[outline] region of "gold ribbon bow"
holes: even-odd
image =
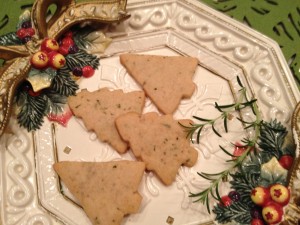
[[[15,92],[20,82],[24,80],[31,69],[31,65],[30,61],[31,55],[38,51],[41,43],[44,38],[48,37],[56,39],[72,26],[79,23],[84,22],[111,23],[118,22],[129,17],[125,10],[126,8],[127,0],[99,0],[95,2],[85,2],[76,4],[74,0],[36,0],[31,11],[31,20],[36,33],[32,40],[23,45],[11,46],[0,46],[0,58],[5,60],[4,66],[0,68],[0,136],[2,135],[8,123],[11,114],[13,101]],[[56,7],[56,11],[48,21],[46,19],[49,6],[54,4]]]

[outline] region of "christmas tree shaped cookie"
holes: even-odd
[[[124,216],[128,214],[137,213],[142,199],[141,195],[137,191],[145,170],[145,165],[143,162],[127,161],[98,162],[59,162],[54,164],[54,169],[66,186],[79,202],[85,212],[93,225],[97,225],[101,224],[106,225],[120,225]]]
[[[197,151],[190,146],[190,142],[186,137],[185,131],[179,123],[187,125],[192,121],[188,120],[183,120],[177,121],[173,119],[172,115],[166,115],[160,116],[154,112],[147,113],[142,115],[133,112],[122,115],[116,119],[116,126],[121,136],[124,140],[129,142],[130,147],[136,157],[146,163],[147,170],[154,171],[164,184],[169,185],[175,180],[178,170],[182,164],[183,165],[191,167],[196,163],[198,155]]]
[[[88,90],[83,90],[75,96],[71,96],[68,101],[70,107],[74,115],[82,119],[87,130],[92,130],[96,133],[98,138],[102,141],[107,142],[115,149],[120,153],[125,153],[128,147],[127,143],[122,140],[119,135],[114,124],[115,118],[124,113],[133,111],[134,112],[141,113],[143,109],[145,100],[145,96],[143,91],[137,91],[125,93],[121,90],[117,90],[111,91],[106,88],[103,88],[93,92],[86,91]]]
[[[146,94],[158,108],[162,112],[165,114],[171,114],[176,110],[180,103],[181,99],[191,97],[195,89],[195,85],[192,80],[198,63],[197,59],[192,57],[176,56],[162,56],[150,55],[128,54],[122,54],[120,57],[120,61],[127,71],[144,90]]]

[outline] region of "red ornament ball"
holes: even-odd
[[[82,76],[86,78],[88,78],[94,75],[95,71],[93,67],[86,65],[88,66],[84,66],[82,69]]]

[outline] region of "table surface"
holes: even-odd
[[[297,84],[300,89],[300,0],[262,0],[258,1],[248,0],[198,0],[203,3],[204,3],[217,10],[249,26],[276,41],[280,46]],[[19,16],[24,10],[31,7],[34,0],[21,0],[17,1],[13,0],[0,0],[0,35],[15,31]],[[77,0],[77,2],[85,1],[87,0]]]

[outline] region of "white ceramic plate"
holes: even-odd
[[[197,88],[191,99],[183,100],[179,108],[174,114],[175,119],[190,118],[194,115],[209,118],[219,115],[213,103],[227,104],[234,102],[239,88],[237,81],[237,75],[248,89],[248,94],[258,99],[258,104],[265,121],[275,117],[289,128],[293,109],[300,98],[298,91],[288,67],[276,43],[260,34],[194,0],[168,0],[146,1],[133,0],[128,2],[127,8],[132,18],[111,29],[109,35],[113,37],[113,42],[101,57],[99,69],[92,78],[80,80],[80,88],[86,88],[92,91],[102,87],[108,87],[112,89],[122,89],[127,92],[140,89],[119,62],[119,54],[126,52],[163,55],[187,55],[197,57],[200,62],[194,78]],[[53,163],[58,160],[93,161],[105,161],[121,159],[134,159],[130,152],[120,156],[109,145],[99,142],[93,133],[86,131],[80,120],[72,118],[66,128],[46,121],[41,130],[32,134],[18,128],[13,119],[10,124],[15,135],[5,135],[0,141],[1,153],[1,221],[3,225],[89,225],[90,222],[76,201],[59,180],[52,168]],[[207,213],[205,206],[194,202],[188,196],[190,192],[197,192],[207,187],[208,182],[197,175],[197,172],[217,172],[223,169],[226,157],[218,146],[230,147],[230,142],[236,142],[245,135],[241,126],[234,118],[230,123],[230,132],[221,139],[208,129],[203,132],[200,145],[193,145],[199,152],[199,160],[193,168],[182,167],[173,185],[166,187],[151,173],[146,173],[140,187],[140,192],[143,196],[142,206],[139,213],[128,216],[123,220],[123,225],[136,225],[171,224],[167,219],[174,218],[173,225],[211,224],[214,216]],[[147,100],[144,112],[157,111],[151,101]],[[221,194],[228,191],[226,184],[221,189]],[[249,116],[246,111],[244,116]],[[217,129],[222,129],[221,124]]]

